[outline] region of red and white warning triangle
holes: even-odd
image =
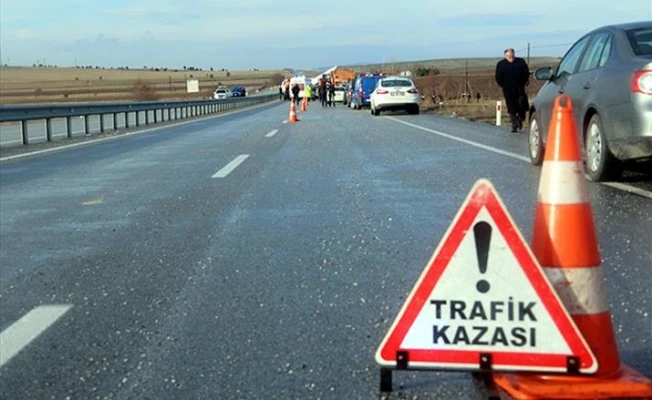
[[[481,366],[495,370],[567,372],[571,362],[583,374],[597,371],[597,361],[549,282],[544,272],[521,235],[489,180],[481,179],[474,186],[410,294],[376,353],[376,361],[383,366],[399,367],[399,363],[405,367],[479,370]]]

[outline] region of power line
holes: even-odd
[[[536,48],[547,48],[556,47],[569,46],[575,43],[573,42],[569,43],[554,44],[542,45],[534,45],[531,47]]]

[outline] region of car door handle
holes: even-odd
[[[583,88],[588,90],[589,89],[591,88],[591,84],[592,83],[588,82],[583,86]]]

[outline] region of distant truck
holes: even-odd
[[[337,68],[331,72],[331,79],[335,86],[341,86],[351,81],[355,78],[356,74],[354,70],[350,69],[341,68]]]

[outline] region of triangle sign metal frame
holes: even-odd
[[[522,236],[491,183],[485,179],[481,179],[476,182],[441,241],[379,347],[376,354],[376,362],[382,366],[400,369],[419,369],[423,368],[476,370],[533,371],[594,373],[597,369],[597,362],[593,354],[554,290],[540,265]],[[418,316],[464,238],[472,229],[471,225],[483,207],[489,213],[546,310],[567,344],[572,354],[546,354],[527,352],[521,352],[462,350],[402,349],[401,344]],[[490,366],[485,362],[489,354]]]

